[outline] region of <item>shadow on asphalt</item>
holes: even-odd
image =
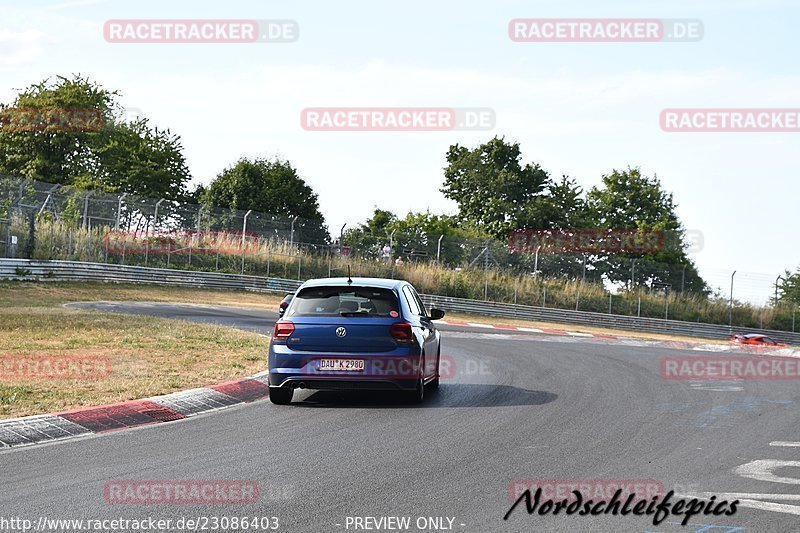
[[[470,407],[499,407],[543,405],[554,401],[559,397],[555,394],[543,391],[534,391],[506,385],[476,384],[442,384],[438,390],[427,388],[424,401],[420,404],[411,403],[402,393],[390,391],[316,391],[304,398],[302,393],[295,392],[295,399],[291,405],[298,407],[349,408],[447,408]]]

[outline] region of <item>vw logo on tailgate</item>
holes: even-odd
[[[335,332],[338,337],[345,337],[347,333],[346,328],[342,327],[340,327],[336,329]]]

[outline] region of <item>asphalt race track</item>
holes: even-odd
[[[443,353],[451,365],[439,391],[430,393],[422,406],[411,406],[392,394],[301,392],[292,406],[278,407],[265,400],[189,419],[0,453],[1,515],[32,519],[172,518],[277,516],[283,532],[356,531],[346,517],[412,516],[411,531],[432,530],[415,528],[418,516],[452,518],[452,531],[475,532],[536,531],[706,531],[711,532],[800,531],[800,398],[797,381],[694,382],[664,380],[659,376],[659,359],[666,355],[700,355],[695,351],[660,348],[443,326]],[[672,516],[656,528],[648,516],[529,516],[521,504],[506,522],[502,518],[511,505],[510,487],[517,480],[655,480],[683,495],[707,493],[743,501],[735,516],[695,516],[685,528]],[[261,493],[257,504],[213,505],[109,505],[104,498],[104,485],[111,480],[256,480]],[[87,305],[91,308],[213,322],[269,333],[277,313],[214,307],[111,303]]]

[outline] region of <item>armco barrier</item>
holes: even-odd
[[[547,308],[495,302],[488,302],[432,295],[423,295],[425,305],[458,312],[537,321],[565,323],[625,330],[714,339],[726,339],[736,332],[757,333],[768,335],[777,341],[800,346],[800,333],[795,333],[773,330],[732,328],[726,325],[721,325],[598,313]]]
[[[64,261],[9,259],[0,259],[0,279],[14,279],[66,281],[98,281],[140,283],[277,293],[293,292],[302,283],[296,280],[254,276],[121,265]],[[448,311],[491,316],[612,328],[625,330],[706,338],[726,339],[733,333],[741,332],[740,328],[710,324],[546,308],[516,304],[483,301],[432,295],[421,295],[425,304]],[[747,329],[747,333],[762,333],[784,343],[800,345],[800,334],[773,330]]]
[[[158,284],[176,286],[281,293],[293,291],[300,285],[299,281],[265,277],[170,269],[163,269],[135,266],[64,261],[8,259],[0,259],[0,279],[14,279],[48,281],[97,281]]]

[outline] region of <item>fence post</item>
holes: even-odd
[[[291,222],[290,237],[290,248],[292,248],[294,243],[295,223],[298,217],[299,216],[295,216],[292,220]]]
[[[220,250],[219,239],[218,241],[216,253],[215,271],[219,272],[219,262]]]
[[[298,270],[297,279],[300,280],[301,278],[301,269],[302,255],[298,249],[298,255],[297,253],[298,259]]]
[[[150,223],[148,219],[148,221],[145,230],[145,266],[149,265],[148,264],[149,254],[149,229]]]
[[[488,302],[488,276],[489,254],[489,241],[487,238],[485,245],[484,252],[484,300]]]
[[[639,295],[638,300],[637,317],[641,317],[641,298]]]
[[[543,296],[542,307],[545,308],[546,308],[546,285],[543,285]]]
[[[267,265],[266,276],[269,277],[270,275],[270,268],[271,252],[271,248],[268,247],[267,254]],[[269,243],[268,241],[268,245],[269,247]]]
[[[29,216],[28,242],[26,243],[26,247],[25,254],[28,259],[33,259],[35,247],[36,237],[36,221],[35,223],[36,216],[34,212],[32,211]]]
[[[731,288],[730,292],[729,315],[729,326],[732,326],[732,321],[733,299],[734,277],[736,273],[736,270],[734,270],[731,276]]]
[[[516,283],[515,281],[514,292],[514,304],[517,304],[518,290],[518,288]]]
[[[119,231],[121,213],[122,203],[125,198],[127,195],[127,193],[123,193],[118,199],[117,211],[116,216],[115,227],[115,231]]]
[[[84,209],[82,226],[85,230],[87,228],[88,218],[88,208],[89,200],[94,193],[94,191],[90,191],[86,196],[84,200]]]
[[[612,314],[612,295],[613,294],[609,293],[609,314]]]
[[[171,267],[170,266],[171,252],[171,239],[168,239],[168,243],[167,260],[167,268]]]
[[[241,274],[244,275],[245,253],[246,243],[245,238],[246,234],[247,220],[249,216],[252,212],[252,210],[248,210],[244,217],[243,221],[242,234],[241,246],[242,250],[241,265]]]
[[[158,213],[160,204],[166,199],[162,198],[157,201],[155,205],[154,212],[153,226],[154,232],[157,232],[158,222]],[[149,221],[146,232],[147,239],[146,244],[146,248],[145,265],[146,267],[148,263],[149,253]]]

